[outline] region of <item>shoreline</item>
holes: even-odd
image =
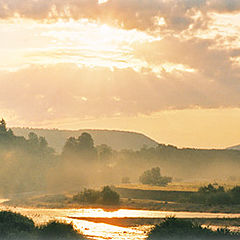
[[[130,199],[121,198],[120,205],[113,205],[109,206],[101,204],[76,203],[68,200],[60,202],[62,201],[57,202],[57,201],[52,202],[48,201],[40,201],[35,198],[29,199],[23,198],[25,199],[13,199],[9,201],[4,202],[1,204],[5,206],[16,207],[33,208],[56,209],[63,209],[98,208],[104,209],[106,211],[117,211],[118,209],[141,210],[158,211],[169,212],[182,212],[217,213],[236,214],[240,214],[240,205],[215,205],[210,206],[202,204],[185,203],[169,202],[150,200],[138,199],[134,199],[128,200]]]

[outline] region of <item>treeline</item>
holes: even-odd
[[[200,187],[197,193],[193,194],[190,198],[186,199],[190,202],[203,204],[212,205],[216,205],[223,204],[227,205],[236,204],[240,204],[240,186],[236,186],[231,189],[227,190],[225,190],[223,186],[215,186],[211,184],[207,185],[209,186]]]
[[[117,164],[127,166],[130,162],[134,168],[139,169],[144,165],[147,169],[153,167],[159,166],[164,171],[164,175],[172,176],[172,177],[180,179],[212,179],[210,180],[221,179],[235,181],[239,181],[240,156],[240,151],[234,150],[218,150],[210,149],[212,150],[190,149],[180,149],[174,146],[160,144],[156,147],[144,147],[137,151],[127,150],[120,151],[117,156],[119,160]],[[124,169],[127,175],[127,169]]]
[[[141,182],[145,184],[158,185],[167,185],[173,178],[184,179],[190,179],[203,178],[211,180],[219,178],[235,178],[239,177],[240,158],[240,151],[228,150],[209,150],[179,149],[173,146],[159,145],[156,147],[144,147],[138,151],[130,150],[125,150],[117,151],[104,144],[95,147],[94,141],[91,135],[87,133],[83,133],[78,137],[72,137],[68,138],[60,154],[56,154],[52,148],[48,146],[46,139],[33,133],[29,133],[28,137],[23,137],[15,136],[11,129],[8,129],[3,119],[0,123],[0,194],[6,194],[48,190],[57,192],[60,190],[79,190],[79,186],[99,185],[100,184],[108,185],[122,182]]]
[[[105,178],[110,182],[119,182],[123,179],[123,182],[138,182],[141,174],[148,169],[160,167],[164,176],[180,179],[199,179],[212,180],[221,179],[235,181],[239,181],[240,155],[240,151],[232,150],[210,150],[188,149],[179,149],[173,146],[159,145],[156,147],[149,147],[145,146],[136,151],[127,149],[125,150],[117,151],[108,146],[103,144],[95,147],[90,135],[86,133],[85,140],[88,138],[88,144],[83,144],[81,135],[79,138],[69,138],[66,143],[63,149],[63,155],[72,155],[73,159],[79,159],[83,157],[94,163],[99,163],[99,171],[105,172]],[[165,178],[166,183],[171,179]],[[84,150],[83,145],[85,146],[85,152]]]
[[[28,138],[20,137],[14,135],[11,129],[7,129],[5,121],[2,119],[0,122],[0,191],[1,193],[6,195],[10,193],[16,193],[30,191],[34,191],[44,189],[46,182],[46,177],[49,168],[56,164],[56,157],[53,149],[49,147],[47,142],[44,137],[38,137],[36,134],[32,133],[29,134]]]

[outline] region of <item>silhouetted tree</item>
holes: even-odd
[[[66,142],[63,148],[63,153],[65,154],[69,153],[73,153],[76,152],[77,146],[77,142],[76,138],[72,137],[69,137]]]
[[[119,204],[120,200],[120,197],[118,193],[112,190],[109,186],[105,186],[102,191],[101,193],[102,197],[103,204],[111,205],[118,204]]]
[[[215,187],[211,184],[207,185],[209,186],[200,187],[198,190],[198,192],[203,193],[214,193],[221,192],[225,192],[224,187],[222,186]]]
[[[68,138],[64,146],[63,151],[63,156],[68,155],[66,156],[71,155],[71,157],[75,159],[88,161],[91,160],[96,160],[97,156],[97,152],[95,147],[94,146],[94,142],[91,135],[87,133],[82,133],[77,139],[74,137],[72,137]]]
[[[140,177],[139,180],[142,184],[154,185],[161,186],[165,186],[172,181],[172,178],[170,177],[162,177],[160,173],[160,168],[158,167],[154,168],[153,168],[150,170],[145,171]]]
[[[88,149],[90,150],[94,148],[94,142],[91,135],[88,133],[85,132],[81,134],[82,135],[78,137],[78,148],[80,149],[84,149],[84,150]]]
[[[7,131],[6,123],[4,119],[3,118],[0,122],[0,133],[3,133]]]

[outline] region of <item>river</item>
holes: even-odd
[[[138,210],[134,210],[122,209],[112,212],[101,209],[46,209],[11,207],[7,207],[2,205],[0,208],[2,210],[9,210],[20,213],[33,219],[34,222],[39,225],[47,222],[51,220],[56,220],[65,221],[73,224],[75,228],[86,236],[91,239],[99,240],[108,239],[118,240],[122,239],[129,240],[138,240],[145,239],[149,230],[153,227],[150,225],[143,225],[135,227],[125,227],[115,226],[110,224],[88,221],[81,219],[93,218],[153,218],[164,218],[167,216],[174,216],[178,218],[240,218],[240,214],[216,213],[209,213],[187,212],[168,212],[158,211]],[[75,218],[81,218],[80,220]]]

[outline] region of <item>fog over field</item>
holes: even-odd
[[[0,0],[0,203],[0,240],[44,239],[63,240],[72,239],[155,240],[202,240],[239,239],[240,179],[240,27],[240,0],[28,0]]]

